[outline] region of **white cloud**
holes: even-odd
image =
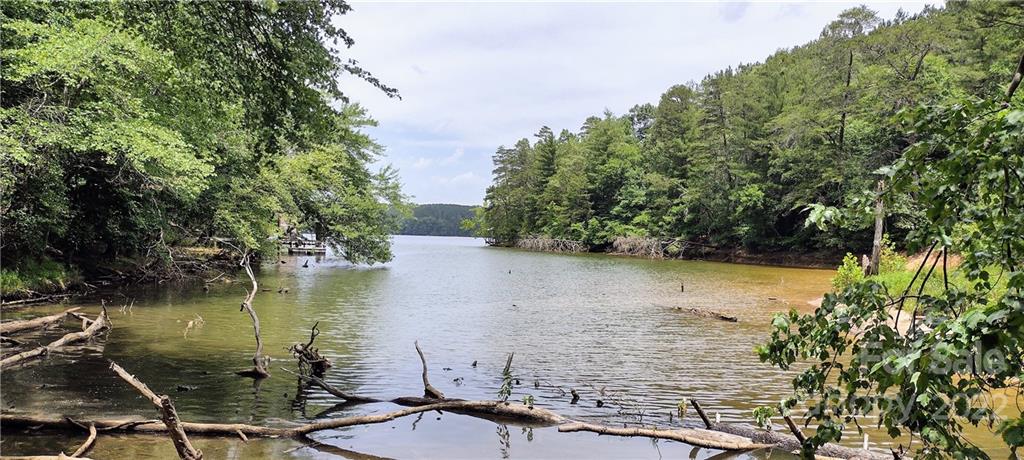
[[[402,100],[389,99],[368,84],[350,76],[342,77],[342,87],[349,96],[363,104],[381,125],[370,133],[387,148],[387,160],[404,167],[401,172],[406,191],[422,202],[480,203],[491,174],[490,156],[499,145],[510,145],[546,125],[555,130],[578,130],[585,118],[607,109],[623,114],[634,104],[657,101],[661,93],[674,84],[700,80],[704,75],[737,63],[761,61],[776,50],[796,46],[817,38],[821,29],[841,11],[859,2],[786,3],[774,2],[727,3],[412,3],[356,3],[352,12],[336,21],[357,40],[355,46],[344,53],[402,93]],[[892,17],[900,6],[909,11],[919,11],[923,3],[868,3],[884,17]],[[468,172],[476,179],[457,186],[439,187],[435,177],[455,178]]]
[[[413,168],[418,170],[426,168],[434,164],[434,160],[429,158],[419,157],[413,165]]]
[[[444,176],[432,176],[433,181],[437,184],[454,187],[487,185],[488,179],[482,177],[471,171],[467,171],[450,177]]]
[[[464,156],[464,149],[461,147],[459,147],[450,155],[442,159],[440,163],[443,165],[448,165],[456,163]]]

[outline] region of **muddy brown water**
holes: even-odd
[[[421,394],[420,363],[412,342],[419,340],[430,366],[431,382],[451,398],[495,399],[507,353],[514,352],[513,371],[519,383],[510,399],[518,402],[531,395],[536,404],[575,419],[609,424],[700,425],[692,409],[683,421],[668,415],[684,397],[697,397],[708,412],[726,421],[750,422],[752,408],[778,402],[789,390],[791,375],[759,363],[752,348],[766,338],[772,313],[795,308],[805,311],[828,288],[832,271],[688,261],[657,261],[601,255],[561,255],[485,247],[479,239],[399,236],[394,239],[395,261],[377,267],[355,267],[331,257],[284,257],[285,264],[265,263],[257,274],[262,290],[254,301],[273,375],[257,385],[232,373],[250,366],[254,341],[248,316],[238,308],[248,282],[216,282],[207,293],[198,284],[147,286],[104,296],[115,327],[104,340],[52,356],[42,362],[6,371],[0,377],[0,403],[5,413],[42,413],[78,416],[156,416],[155,409],[107,369],[113,359],[158,392],[170,394],[184,421],[237,422],[272,425],[395,410],[390,404],[338,406],[335,398],[317,389],[302,388],[279,367],[295,368],[286,347],[307,340],[312,323],[321,322],[316,346],[335,363],[326,380],[351,392],[381,397]],[[709,458],[723,453],[668,441],[603,436],[501,424],[462,415],[435,412],[375,425],[315,433],[319,446],[281,439],[240,440],[196,437],[195,444],[210,458]],[[165,436],[101,435],[92,458],[175,458],[174,448]],[[6,432],[0,441],[0,453],[12,455],[71,453],[85,435]],[[676,307],[709,309],[739,318],[736,324],[684,314]],[[4,319],[48,314],[65,307],[54,304],[4,314]],[[67,331],[58,329],[18,337],[45,343]],[[993,449],[999,442],[987,430],[972,437],[979,444]],[[574,406],[562,392],[574,387],[583,398]],[[185,334],[187,323],[199,316],[206,324]],[[99,301],[80,303],[89,315],[98,312]],[[873,449],[888,446],[882,434],[870,438]],[[850,432],[845,443],[859,447],[862,438]],[[767,452],[739,454],[739,458],[766,458]]]

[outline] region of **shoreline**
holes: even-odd
[[[708,261],[735,264],[790,268],[821,269],[833,270],[841,264],[842,255],[821,252],[811,253],[770,252],[752,253],[742,249],[715,249],[669,257],[654,258],[636,254],[595,250],[580,252],[574,252],[532,249],[503,245],[490,244],[486,246],[534,252],[560,253],[571,254],[593,254],[609,256],[636,258],[652,260],[677,260]]]

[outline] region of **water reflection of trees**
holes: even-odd
[[[113,329],[103,341],[74,349],[29,366],[4,372],[4,402],[25,411],[58,412],[73,415],[151,415],[151,408],[117,380],[108,368],[107,359],[114,359],[128,367],[158,392],[172,394],[183,419],[191,421],[258,421],[271,417],[291,419],[296,411],[306,418],[305,404],[310,390],[295,387],[292,376],[278,375],[257,383],[232,375],[251,352],[252,333],[240,326],[238,304],[245,294],[239,283],[215,286],[207,293],[200,286],[171,285],[162,293],[152,289],[131,292],[137,299],[131,316],[112,314]],[[361,370],[351,370],[361,360],[350,356],[349,344],[362,342],[362,335],[374,329],[363,322],[368,315],[348,314],[346,306],[364,307],[367,292],[379,289],[388,271],[309,267],[301,289],[291,288],[291,295],[260,291],[253,303],[260,315],[269,354],[280,358],[276,365],[293,366],[284,349],[291,343],[302,341],[313,321],[320,320],[325,333],[320,339],[321,348],[336,361],[335,376],[362,375]],[[261,283],[270,287],[294,282],[292,275],[269,265],[259,275]],[[198,313],[208,321],[206,327],[184,338],[182,318],[191,318]],[[359,386],[357,381],[343,385]]]

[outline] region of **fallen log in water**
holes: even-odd
[[[738,317],[728,315],[718,312],[704,309],[692,308],[674,307],[675,310],[688,313],[694,316],[718,319],[723,321],[732,322],[738,322]]]
[[[0,459],[7,460],[92,460],[82,456],[89,451],[95,444],[97,433],[95,426],[90,424],[87,428],[89,435],[87,439],[74,453],[69,456],[61,452],[57,455],[40,455],[18,456],[0,456]]]
[[[575,421],[549,410],[499,401],[469,401],[454,399],[438,399],[427,397],[400,397],[387,400],[354,395],[337,388],[316,376],[297,373],[281,368],[303,380],[317,386],[349,403],[384,402],[407,406],[426,407],[444,403],[451,403],[447,411],[483,418],[496,418],[540,425],[558,425],[559,432],[587,431],[600,434],[675,440],[696,446],[726,450],[749,450],[763,448],[773,448],[791,452],[799,451],[802,443],[796,437],[757,429],[743,425],[712,423],[696,399],[689,400],[708,429],[695,429],[685,428],[668,430],[652,428],[625,427],[621,428]],[[827,444],[819,448],[819,456],[847,459],[874,460],[889,459],[889,456],[865,450],[852,449],[833,444]],[[422,361],[425,392],[429,395],[426,363],[421,349],[416,342],[416,349]],[[512,358],[511,354],[502,374],[509,374]],[[310,368],[302,363],[303,357],[297,355],[300,370]],[[575,394],[573,402],[578,398]]]
[[[115,373],[153,403],[157,408],[161,410],[162,420],[173,442],[179,457],[183,460],[201,460],[203,456],[202,452],[194,448],[186,435],[175,409],[168,396],[164,395],[158,396],[145,384],[126,371],[115,363],[111,362],[110,367]]]
[[[579,253],[588,251],[588,246],[581,241],[569,240],[535,236],[531,237],[522,238],[516,241],[515,247],[523,249],[538,251]]]
[[[536,426],[558,426],[558,432],[590,432],[607,435],[642,437],[673,440],[700,447],[724,450],[749,450],[769,447],[792,452],[800,449],[802,443],[794,437],[741,425],[712,423],[695,400],[691,400],[708,429],[679,428],[674,430],[642,427],[615,427],[575,421],[549,410],[505,401],[476,401],[438,398],[442,393],[431,386],[427,377],[427,367],[422,350],[415,343],[423,368],[423,381],[426,397],[400,397],[386,400],[349,394],[332,386],[318,376],[295,374],[302,380],[316,385],[347,402],[388,402],[409,407],[391,412],[324,420],[291,427],[275,427],[235,423],[197,423],[179,421],[167,397],[158,397],[142,383],[112,363],[111,368],[163,410],[163,420],[141,420],[123,417],[76,420],[67,417],[7,414],[0,414],[0,426],[4,429],[18,428],[37,429],[88,430],[92,440],[96,431],[112,431],[157,434],[171,432],[180,456],[184,458],[201,458],[201,452],[192,449],[185,434],[237,437],[246,440],[250,437],[287,437],[309,442],[308,434],[320,431],[387,422],[401,417],[433,411],[445,411],[478,417],[530,424]],[[819,448],[818,455],[848,459],[880,460],[890,457],[878,453],[829,444]],[[108,326],[105,311],[88,328],[100,329]],[[507,363],[505,374],[510,374]],[[300,363],[305,355],[299,354]],[[299,369],[312,369],[309,365]],[[307,346],[312,346],[313,336]]]
[[[33,304],[47,302],[79,295],[78,293],[67,293],[63,294],[42,295],[38,297],[34,297],[13,301],[0,302],[0,309],[14,309]]]
[[[55,350],[70,344],[84,341],[93,337],[110,327],[109,319],[108,319],[105,307],[96,319],[84,330],[80,332],[66,334],[59,339],[47,345],[30,350],[7,357],[0,361],[0,371],[22,361],[45,355]]]
[[[384,423],[398,418],[423,412],[440,411],[470,411],[478,413],[490,413],[499,416],[531,417],[556,421],[564,421],[562,417],[552,412],[523,405],[496,401],[460,401],[449,400],[378,414],[353,416],[310,423],[294,427],[273,427],[236,423],[209,423],[179,422],[183,431],[189,434],[238,437],[240,433],[250,437],[303,437],[314,432],[353,426]],[[100,431],[151,433],[164,434],[168,428],[159,420],[141,420],[124,417],[89,419],[75,419],[59,416],[45,416],[0,414],[0,425],[4,428],[32,428],[70,430],[82,430],[82,426],[92,424]]]
[[[86,441],[73,453],[71,457],[80,457],[88,452],[95,444],[97,436],[97,431],[94,425],[90,424],[88,427],[89,435]]]
[[[767,444],[784,451],[795,452],[801,449],[801,442],[794,436],[772,431],[768,431],[744,424],[712,423],[709,429],[721,432],[748,438],[753,442]],[[831,443],[818,447],[816,454],[820,457],[839,458],[853,460],[891,460],[893,456],[867,450],[846,447]]]
[[[636,427],[622,428],[578,422],[565,423],[558,427],[558,432],[573,432],[584,431],[607,435],[631,437],[644,437],[660,439],[669,439],[700,447],[724,450],[749,450],[772,447],[770,444],[759,444],[746,437],[702,429],[685,428],[671,429],[641,428]]]
[[[330,394],[340,398],[349,403],[390,403],[402,406],[417,407],[442,403],[451,403],[447,407],[448,411],[465,415],[516,421],[520,423],[538,426],[550,426],[565,422],[566,418],[556,413],[546,409],[500,401],[467,400],[459,399],[441,399],[412,396],[405,396],[389,399],[381,399],[351,394],[339,389],[319,378],[314,376],[296,374],[283,368],[281,370],[291,373],[303,380],[313,384],[323,389]]]
[[[78,311],[81,307],[75,307],[60,313],[36,318],[28,320],[19,320],[0,323],[0,334],[9,334],[20,331],[45,327],[55,322],[62,320],[72,313]]]

